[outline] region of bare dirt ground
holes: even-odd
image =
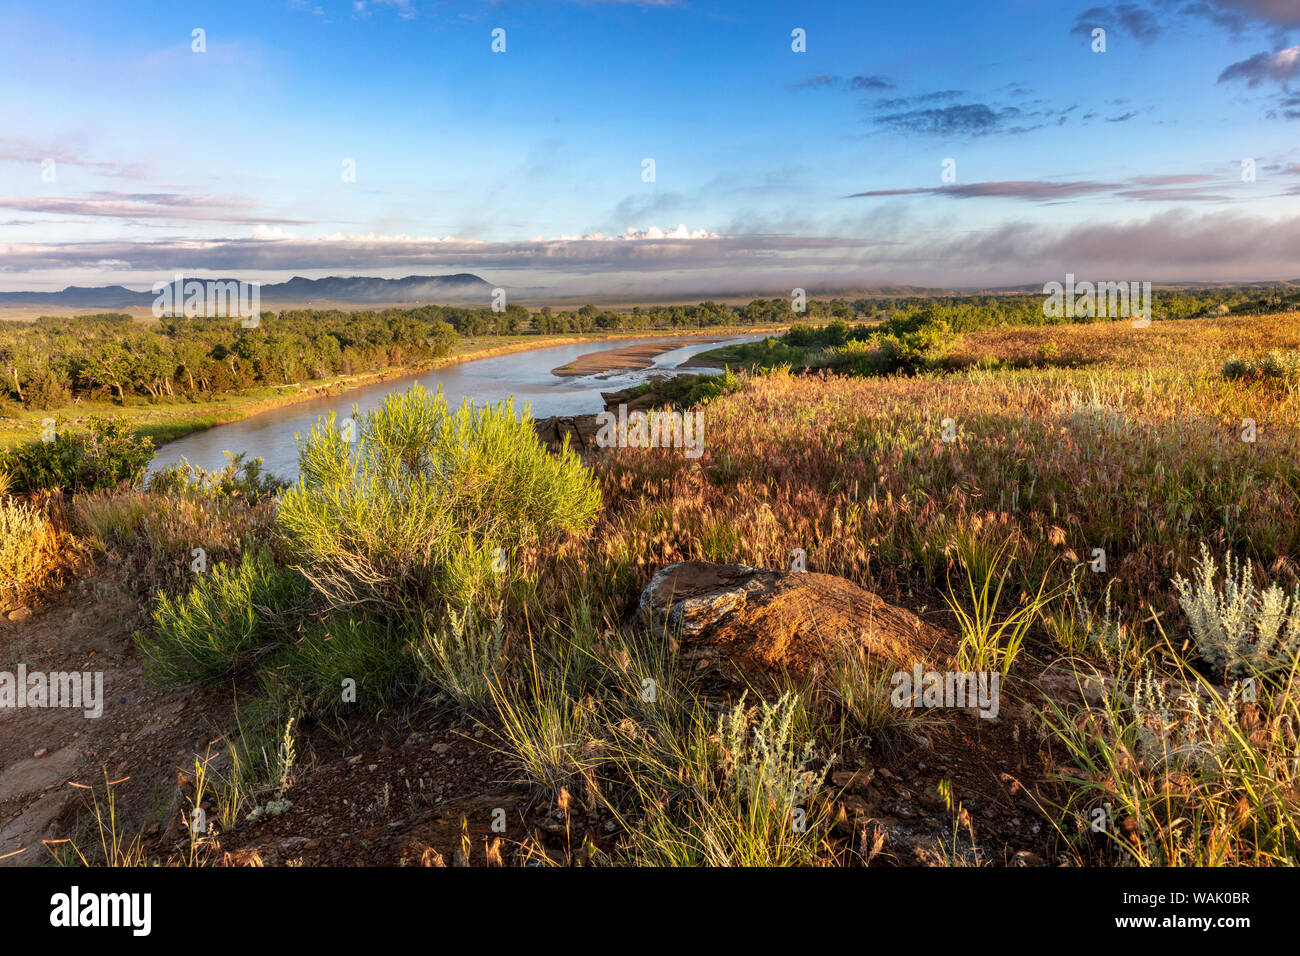
[[[226,719],[225,708],[192,691],[166,692],[146,682],[131,637],[139,621],[136,599],[118,589],[107,575],[96,573],[72,582],[48,604],[9,612],[18,621],[0,616],[0,669],[14,674],[21,661],[28,671],[103,672],[103,714],[89,719],[80,708],[0,708],[0,865],[32,865],[53,859],[42,840],[63,838],[90,792],[72,785],[94,786],[102,799],[106,780],[128,779],[114,788],[117,799],[141,819],[164,816],[175,789],[175,769],[193,763],[192,753],[206,753],[208,743]]]

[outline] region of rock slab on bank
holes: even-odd
[[[553,453],[557,452],[563,447],[564,439],[568,438],[570,448],[582,455],[597,451],[596,438],[599,428],[595,414],[573,416],[558,416],[533,420],[534,427],[542,443]]]
[[[873,663],[896,670],[948,656],[952,650],[950,638],[908,610],[894,606],[848,580],[828,574],[763,569],[690,560],[659,569],[641,595],[638,617],[656,633],[681,640],[680,662],[699,671],[711,671],[729,682],[753,683],[787,675],[796,679],[831,668],[847,653],[865,652]]]

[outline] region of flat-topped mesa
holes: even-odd
[[[906,609],[896,607],[848,580],[827,574],[762,569],[689,560],[660,569],[642,593],[638,615],[657,635],[679,639],[681,664],[738,686],[770,684],[784,677],[799,681],[833,667],[846,654],[862,649],[873,662],[892,670],[947,660],[955,649],[951,638]]]

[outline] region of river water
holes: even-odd
[[[539,417],[593,413],[603,409],[602,391],[616,391],[668,373],[695,354],[726,344],[759,340],[763,335],[749,335],[718,342],[695,343],[661,354],[649,370],[561,378],[550,371],[586,354],[662,340],[663,336],[634,339],[613,339],[544,348],[471,361],[352,390],[333,397],[324,397],[274,409],[235,422],[191,434],[161,446],[150,468],[150,473],[184,459],[207,470],[219,469],[226,464],[225,451],[246,453],[249,458],[262,457],[267,471],[291,480],[297,479],[298,436],[305,438],[315,423],[333,410],[338,420],[374,409],[388,393],[407,389],[415,381],[432,392],[440,386],[453,409],[466,397],[481,404],[499,402],[514,396],[517,414],[524,414],[523,403],[530,403],[532,416]],[[691,369],[691,373],[716,373],[721,370]]]

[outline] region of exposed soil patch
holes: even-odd
[[[221,837],[214,861],[226,865],[474,865],[519,863],[525,844],[547,848],[548,857],[567,848],[565,814],[535,799],[507,758],[495,749],[489,731],[451,716],[399,739],[378,729],[359,726],[350,745],[324,749],[287,795],[293,805],[279,816],[254,823],[242,819],[235,830]],[[603,833],[598,816],[587,817],[574,806],[567,817],[574,848],[580,847],[584,832]]]
[[[48,606],[37,606],[26,620],[0,622],[0,671],[16,674],[21,664],[29,674],[56,672],[102,673],[102,716],[88,718],[82,709],[59,707],[0,707],[0,865],[31,865],[52,859],[41,841],[66,837],[73,812],[87,800],[89,793],[68,782],[95,787],[102,804],[105,781],[127,779],[113,789],[120,806],[130,806],[140,821],[161,817],[170,797],[176,767],[192,766],[194,753],[203,755],[217,728],[225,725],[229,708],[220,702],[221,693],[208,697],[193,691],[168,692],[146,682],[131,638],[140,622],[136,600],[101,574],[74,582]]]
[[[509,759],[495,749],[491,732],[445,717],[399,741],[375,729],[354,739],[352,751],[324,751],[289,793],[294,806],[276,818],[254,823],[244,822],[210,846],[210,862],[220,865],[311,865],[464,866],[583,862],[591,853],[616,854],[621,830],[607,811],[584,806],[576,793],[567,812],[533,794]],[[835,824],[831,836],[845,865],[936,865],[939,846],[952,862],[1003,865],[1048,865],[1051,827],[1032,784],[1037,775],[1032,734],[1010,721],[989,722],[960,714],[878,752],[845,755],[833,767],[825,792]],[[954,805],[947,806],[939,788],[947,781]],[[963,809],[965,816],[956,836],[953,828]]]

